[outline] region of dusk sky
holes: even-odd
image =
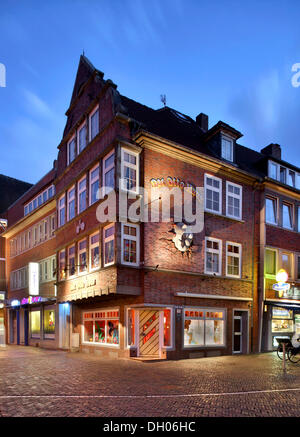
[[[0,173],[34,183],[50,170],[57,155],[57,146],[61,139],[66,118],[64,114],[69,105],[80,55],[83,50],[92,63],[117,85],[120,93],[156,109],[161,107],[160,94],[166,94],[167,105],[194,118],[201,112],[208,114],[210,127],[221,119],[243,133],[240,143],[257,151],[272,142],[279,143],[283,149],[283,159],[299,166],[300,88],[293,88],[291,81],[293,64],[300,63],[300,1],[264,1],[142,0],[64,0],[40,1],[0,0],[0,62],[6,66],[6,88],[0,87],[0,136],[1,158]]]

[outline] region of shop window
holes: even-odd
[[[98,231],[96,234],[90,236],[90,269],[92,270],[98,268],[100,265],[100,243],[99,238],[100,236]]]
[[[266,211],[266,221],[267,223],[276,225],[277,223],[277,200],[273,198],[266,197],[266,203],[265,201]]]
[[[74,161],[76,154],[76,146],[75,137],[71,139],[68,144],[68,165],[73,161]]]
[[[59,198],[59,208],[58,206],[59,212],[58,210],[59,225],[60,227],[64,225],[65,223],[65,194]]]
[[[83,273],[84,272],[87,270],[87,243],[86,239],[83,240],[78,242],[78,259],[79,269],[79,273]]]
[[[87,130],[86,127],[86,123],[82,124],[84,125],[81,125],[78,131],[78,136],[77,140],[78,146],[78,154],[82,152],[86,146],[86,134]]]
[[[291,229],[293,228],[293,209],[292,205],[283,203],[282,208],[282,225],[284,228]]]
[[[127,330],[128,336],[127,340],[128,346],[132,346],[135,345],[135,310],[133,309],[129,309],[128,312],[128,328]]]
[[[277,254],[275,250],[267,249],[265,251],[265,274],[268,275],[275,276],[277,271],[276,270],[277,261],[276,260],[276,256]]]
[[[90,178],[89,185],[89,201],[90,205],[91,205],[96,202],[99,198],[99,164],[98,164],[93,168],[91,169],[89,175],[90,175],[89,180]]]
[[[83,313],[83,341],[85,342],[97,344],[104,344],[114,346],[119,346],[119,310],[114,309],[108,311],[98,310],[94,312],[90,313]]]
[[[121,151],[121,187],[123,190],[130,191],[137,193],[139,184],[139,154],[128,149],[122,148]]]
[[[103,239],[104,259],[104,266],[110,265],[114,263],[114,242],[115,226],[113,225],[109,225],[103,229]]]
[[[55,310],[53,309],[44,309],[44,337],[47,338],[54,338],[55,336]]]
[[[230,217],[238,219],[242,219],[242,186],[235,184],[232,183],[227,181],[226,184],[226,215]]]
[[[205,183],[205,210],[209,212],[220,214],[222,213],[222,180],[213,176],[205,174],[204,185]]]
[[[233,140],[230,138],[223,136],[222,135],[221,146],[221,154],[222,158],[228,161],[233,161]]]
[[[222,241],[208,237],[206,237],[205,240],[205,273],[208,274],[214,274],[221,275],[221,261],[222,245]]]
[[[83,177],[78,183],[78,215],[86,209],[86,177]]]
[[[68,189],[67,196],[68,207],[67,210],[67,220],[69,221],[75,217],[75,186],[73,186],[69,191]]]
[[[165,347],[170,347],[171,345],[171,310],[169,309],[165,309],[164,312],[164,343],[163,343]]]
[[[293,332],[293,312],[288,310],[284,308],[275,308],[275,306],[272,310],[272,333],[277,334],[275,333],[280,333]]]
[[[105,191],[104,191],[103,195],[107,194],[110,190],[115,188],[115,162],[114,164],[115,157],[114,150],[112,150],[103,160],[103,186]]]
[[[121,239],[122,237],[121,251],[122,263],[128,265],[139,265],[139,225],[126,224],[122,223],[122,234]]]
[[[31,311],[30,315],[30,319],[31,337],[34,338],[40,338],[40,323],[41,319],[40,315],[40,311]]]
[[[232,277],[237,277],[237,278],[241,277],[241,253],[242,247],[240,244],[236,243],[226,242],[226,275]]]
[[[66,267],[65,254],[65,250],[63,250],[59,252],[59,280],[64,280],[66,277]]]
[[[222,310],[217,310],[213,309],[208,311],[204,309],[197,308],[195,309],[186,309],[184,312],[184,347],[215,346],[224,346],[225,344],[224,332],[225,312]]]
[[[69,274],[68,275],[69,277],[74,276],[76,272],[75,267],[75,245],[74,245],[70,247],[69,246],[68,253],[68,270]]]
[[[90,141],[92,141],[95,136],[99,133],[99,110],[98,106],[97,106],[90,115],[89,120]]]

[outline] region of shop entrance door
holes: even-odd
[[[160,350],[159,343],[159,311],[153,310],[140,310],[139,313],[139,356],[144,357],[159,357]]]
[[[235,314],[234,318],[234,322],[233,343],[233,353],[238,354],[238,353],[242,353],[242,317],[240,316],[236,316]]]

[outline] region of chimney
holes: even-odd
[[[268,156],[281,160],[281,146],[278,144],[271,143],[271,144],[262,149],[261,148],[261,153]]]
[[[204,132],[207,132],[208,130],[208,116],[206,114],[202,113],[200,113],[196,118],[196,123],[201,127]]]

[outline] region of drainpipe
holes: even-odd
[[[251,352],[254,352],[254,341],[253,337],[254,337],[253,333],[254,325],[254,279],[255,257],[255,228],[256,218],[255,214],[256,210],[255,205],[255,195],[259,185],[257,182],[254,182],[253,187],[253,214],[252,235],[252,294],[251,315]]]

